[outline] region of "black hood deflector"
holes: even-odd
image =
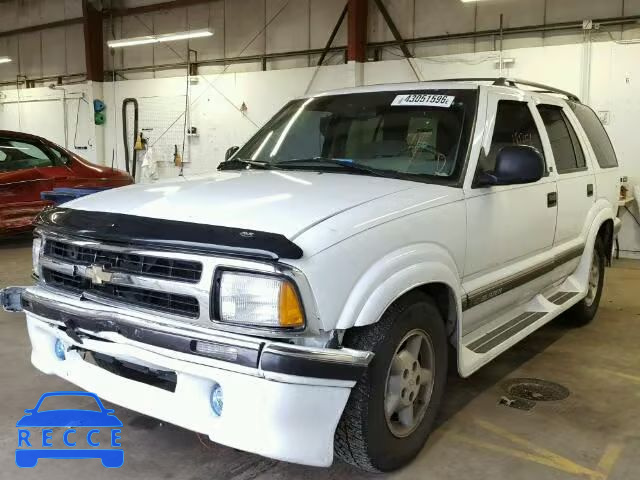
[[[237,256],[275,260],[280,258],[299,259],[303,254],[301,248],[283,235],[274,233],[180,221],[160,219],[115,213],[88,211],[57,207],[43,211],[36,219],[36,226],[48,230],[65,235],[138,247],[144,247],[175,251],[186,251],[200,253],[220,253]]]

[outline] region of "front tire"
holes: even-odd
[[[574,326],[584,326],[590,323],[594,318],[599,306],[604,283],[606,256],[603,242],[601,238],[597,237],[595,243],[591,266],[589,273],[587,296],[567,311],[567,318]]]
[[[336,455],[346,462],[359,468],[371,472],[392,471],[409,463],[421,450],[429,435],[443,395],[447,376],[448,348],[444,321],[431,298],[419,292],[411,292],[392,304],[378,323],[369,326],[352,328],[346,332],[343,344],[351,348],[372,351],[375,355],[366,372],[353,389],[336,431],[335,442]]]

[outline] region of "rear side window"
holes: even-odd
[[[523,102],[507,100],[500,100],[498,104],[495,124],[490,151],[487,156],[481,156],[479,163],[480,171],[487,172],[491,172],[495,170],[496,159],[499,152],[504,147],[516,145],[524,145],[533,147],[543,155],[543,150],[539,133],[532,114],[527,103]]]
[[[586,165],[583,151],[576,134],[568,119],[563,111],[561,107],[549,105],[539,105],[538,110],[541,116],[547,132],[553,153],[558,173],[564,173],[584,169]]]
[[[40,167],[49,167],[53,165],[52,159],[47,154],[38,144],[5,138],[0,138],[0,172],[7,172]]]
[[[594,151],[597,161],[601,168],[609,168],[618,166],[618,164],[614,148],[608,135],[602,124],[594,111],[586,105],[572,102],[568,102],[583,128]]]

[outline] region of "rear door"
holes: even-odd
[[[554,243],[554,247],[560,255],[567,249],[574,249],[576,253],[583,247],[589,227],[588,216],[594,204],[596,186],[592,165],[584,151],[576,131],[576,121],[572,112],[563,100],[546,99],[537,102],[537,109],[546,130],[551,156],[549,163],[554,165],[557,173],[558,205],[558,218]]]

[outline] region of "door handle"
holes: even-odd
[[[558,198],[557,192],[551,192],[547,194],[547,204],[549,208],[551,208],[557,206]]]
[[[588,184],[587,187],[587,195],[588,197],[592,197],[594,192],[593,184]]]

